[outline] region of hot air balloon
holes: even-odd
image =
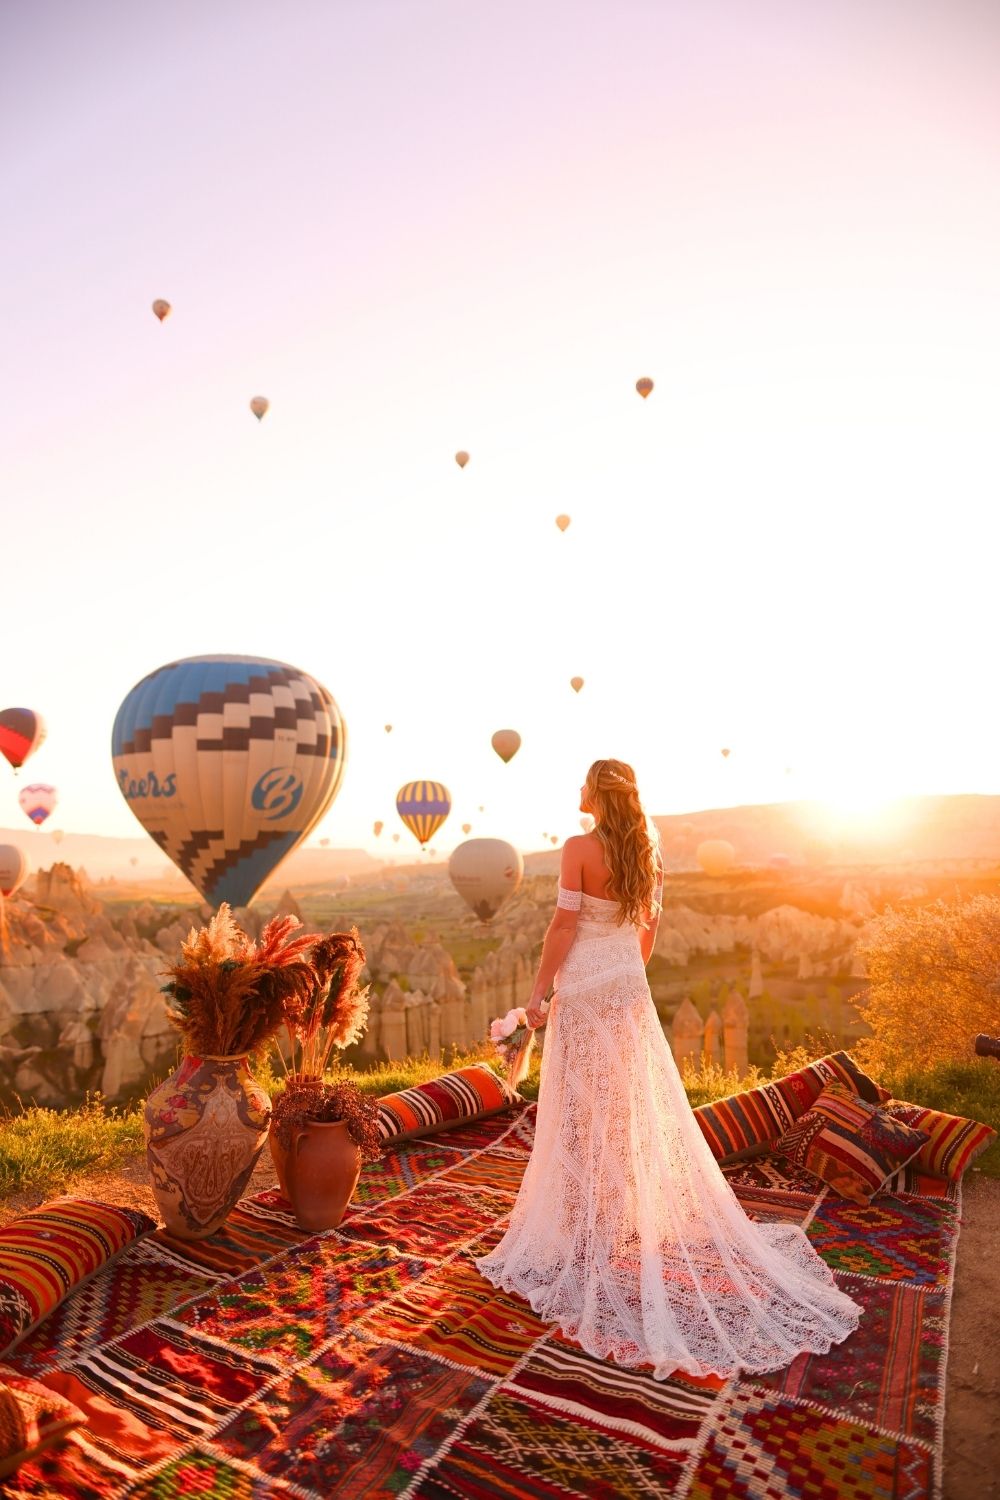
[[[401,787],[396,798],[397,812],[405,825],[424,847],[446,820],[451,809],[451,797],[446,787],[438,782],[423,780],[408,783]]]
[[[51,831],[51,836],[54,842],[58,845],[61,843],[65,835],[63,830],[59,829]]]
[[[36,783],[24,787],[19,794],[19,802],[22,809],[36,826],[40,826],[51,814],[58,802],[58,794],[56,788],[48,784]]]
[[[571,522],[570,516],[565,514],[561,514],[556,517],[556,524],[561,532],[565,532]]]
[[[269,409],[269,400],[262,396],[254,396],[249,403],[252,412],[259,422]]]
[[[465,835],[468,835],[471,831],[472,825],[469,823],[464,823],[462,826],[462,830]]]
[[[152,309],[158,320],[162,322],[171,313],[171,304],[167,301],[158,297],[152,304]]]
[[[470,454],[462,449],[455,454],[455,460],[459,467],[463,469],[469,461]]]
[[[703,871],[711,876],[721,875],[732,869],[736,862],[735,850],[732,844],[727,841],[714,839],[701,842],[696,851],[696,858]]]
[[[570,679],[570,684],[576,693],[579,693],[584,683],[584,679],[579,676],[575,676]]]
[[[724,758],[728,758],[731,752],[729,748],[722,748],[720,753]]]
[[[588,834],[594,830],[594,818],[590,815],[584,815],[580,820],[580,825],[583,832]]]
[[[206,656],[179,660],[156,669],[133,688],[119,708],[112,732],[112,757],[119,788],[139,822],[209,902],[245,906],[286,854],[303,842],[327,812],[341,786],[346,756],[346,727],[331,693],[311,675],[281,662],[249,656]]]
[[[523,859],[515,847],[501,839],[479,838],[461,843],[451,854],[448,865],[448,873],[454,888],[476,915],[484,922],[489,922],[519,886],[523,875]]]
[[[392,834],[392,840],[394,843],[398,843],[400,839],[399,832]]]
[[[480,813],[484,813],[485,809],[484,805],[479,805],[478,810]]]
[[[781,852],[776,852],[770,856],[769,861],[770,866],[777,869],[785,869],[791,866],[792,861],[789,855]]]
[[[5,844],[0,846],[0,897],[7,898],[13,895],[20,887],[28,873],[28,861],[22,850],[14,845]]]
[[[135,867],[138,865],[138,857],[134,856],[129,858],[129,862],[130,866]]]
[[[373,830],[376,837],[380,836],[384,826],[383,820],[376,820],[373,824]]]
[[[8,708],[0,712],[0,751],[15,770],[19,769],[32,754],[39,749],[46,737],[46,728],[44,720],[36,711],[24,708]]]
[[[552,835],[550,841],[552,845],[556,845],[558,842],[558,835]]]
[[[652,379],[648,377],[642,377],[636,381],[636,390],[644,400],[647,398],[654,388],[654,383]]]
[[[387,723],[384,725],[384,729],[387,734],[391,732],[393,727],[392,723]]]
[[[495,731],[491,741],[492,747],[505,764],[509,762],[517,752],[521,744],[521,736],[517,731],[509,729]]]

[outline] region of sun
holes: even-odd
[[[818,799],[816,809],[827,831],[863,838],[884,839],[897,831],[902,812],[899,794],[869,781],[853,783],[844,782],[832,788]]]

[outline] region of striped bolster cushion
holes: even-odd
[[[970,1164],[996,1139],[997,1132],[987,1124],[891,1098],[884,1108],[887,1114],[928,1135],[928,1139],[910,1165],[918,1171],[951,1180],[959,1178]]]
[[[47,1203],[0,1228],[0,1355],[6,1352],[60,1304],[64,1298],[104,1266],[130,1243],[157,1227],[155,1221],[143,1212],[83,1198],[67,1197]]]
[[[810,1107],[828,1083],[838,1083],[875,1105],[889,1098],[889,1094],[863,1072],[846,1051],[840,1051],[826,1056],[793,1073],[753,1089],[698,1107],[694,1113],[713,1154],[722,1165],[762,1154]]]
[[[926,1132],[914,1130],[881,1108],[859,1098],[852,1090],[834,1082],[824,1089],[811,1108],[775,1143],[774,1152],[821,1179],[841,1197],[866,1205],[892,1174],[912,1161],[928,1140]]]
[[[485,1064],[474,1064],[454,1071],[429,1082],[379,1099],[379,1130],[382,1141],[397,1143],[451,1128],[523,1105],[525,1101]]]
[[[72,1430],[85,1424],[85,1415],[76,1406],[38,1381],[4,1365],[0,1365],[0,1479],[11,1476],[20,1465],[61,1441]]]

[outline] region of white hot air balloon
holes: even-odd
[[[720,876],[733,869],[736,863],[735,848],[727,840],[713,839],[701,842],[696,851],[697,862],[705,873],[711,876]]]
[[[468,839],[455,849],[449,859],[448,872],[454,888],[476,915],[484,922],[490,922],[503,905],[517,889],[523,876],[523,860],[519,851],[507,841],[489,838]]]
[[[28,861],[22,850],[17,845],[3,844],[0,848],[0,897],[10,897],[18,890],[28,873]]]

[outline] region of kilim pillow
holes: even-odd
[[[523,1105],[525,1101],[485,1064],[473,1064],[409,1089],[379,1099],[379,1131],[383,1142],[401,1142],[458,1126]]]
[[[755,1088],[696,1108],[694,1114],[713,1153],[721,1164],[728,1164],[761,1154],[809,1108],[829,1082],[839,1082],[860,1097],[876,1104],[890,1095],[862,1071],[847,1052],[841,1051],[826,1056],[793,1073]]]
[[[918,1171],[951,1180],[959,1178],[970,1164],[996,1139],[997,1132],[986,1124],[896,1099],[890,1099],[884,1107],[886,1113],[913,1128],[927,1133],[929,1138],[910,1165]]]
[[[866,1205],[889,1177],[914,1158],[930,1137],[887,1114],[884,1109],[861,1099],[843,1084],[831,1083],[821,1093],[813,1105],[775,1143],[773,1151],[821,1179],[840,1196]]]
[[[73,1429],[84,1424],[85,1416],[77,1407],[39,1382],[23,1375],[4,1365],[0,1365],[0,1480],[11,1475],[21,1464],[59,1442]]]
[[[59,1305],[66,1296],[104,1266],[127,1245],[157,1227],[155,1221],[145,1213],[83,1198],[66,1197],[38,1207],[0,1229],[0,1355],[7,1351]]]

